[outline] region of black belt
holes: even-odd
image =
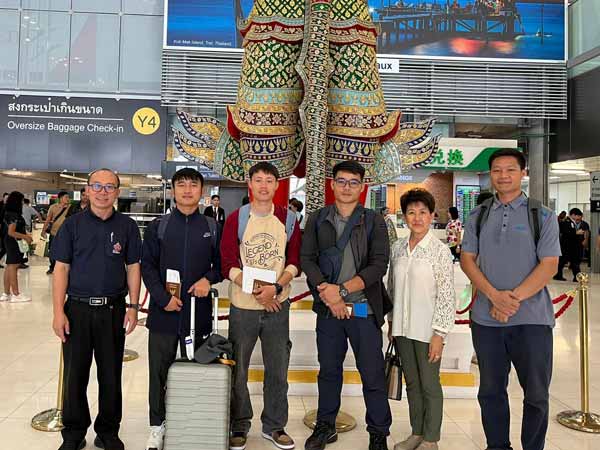
[[[71,300],[87,304],[91,306],[108,306],[124,301],[125,296],[109,297],[84,297],[68,296],[68,300]]]

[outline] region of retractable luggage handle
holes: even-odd
[[[194,359],[195,345],[195,311],[196,297],[193,295],[190,299],[190,335],[186,339],[186,351],[187,357],[190,361]]]
[[[210,296],[213,302],[213,329],[212,333],[214,334],[218,333],[218,320],[219,298],[219,294],[217,290],[213,288],[209,290],[209,296]]]

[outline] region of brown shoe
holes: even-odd
[[[280,449],[285,450],[290,450],[295,448],[295,444],[292,438],[283,430],[274,431],[269,434],[263,432],[262,434],[263,438],[267,439],[274,443],[274,445]]]
[[[229,440],[229,450],[245,450],[246,446],[247,438],[246,434],[242,433],[232,433]]]

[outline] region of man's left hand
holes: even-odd
[[[319,291],[321,300],[328,305],[334,304],[340,302],[344,302],[340,295],[339,290],[339,285],[327,283],[323,283],[317,287],[318,291]]]
[[[253,291],[253,295],[260,304],[264,306],[267,303],[271,303],[276,296],[276,289],[274,285],[266,285],[258,288]]]
[[[125,316],[123,326],[124,327],[126,331],[126,335],[129,335],[136,328],[138,320],[138,311],[134,308],[128,308],[128,309]]]
[[[192,285],[188,291],[191,294],[196,297],[207,297],[209,293],[211,287],[210,283],[206,278],[202,278]]]

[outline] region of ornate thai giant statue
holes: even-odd
[[[401,123],[401,112],[386,110],[376,57],[377,29],[371,19],[366,0],[256,0],[248,18],[239,24],[244,41],[244,54],[236,104],[228,107],[226,126],[209,117],[192,116],[183,112],[178,114],[187,134],[175,131],[175,145],[184,154],[205,164],[224,177],[237,181],[243,181],[248,168],[256,162],[266,160],[277,166],[283,178],[296,174],[301,177],[306,175],[307,210],[313,210],[323,205],[332,167],[341,160],[357,160],[367,168],[366,182],[382,182],[394,178],[401,170],[426,163],[437,150],[437,139],[430,139],[433,120],[415,123]]]

